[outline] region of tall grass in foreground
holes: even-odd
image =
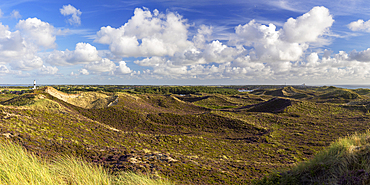
[[[291,170],[283,172],[275,172],[253,183],[258,185],[293,184],[325,184],[348,185],[361,185],[370,184],[370,130],[363,134],[356,134],[345,138],[341,138],[319,153],[312,159],[308,161],[300,163],[291,168]]]
[[[65,156],[60,158],[53,162],[48,162],[45,160],[40,159],[28,152],[20,146],[8,141],[0,141],[0,184],[20,184],[24,185],[31,184],[43,184],[47,185],[56,184],[61,184],[96,185],[126,184],[131,185],[151,185],[171,184],[170,182],[163,180],[154,180],[147,176],[139,175],[132,173],[121,173],[121,175],[114,176],[108,173],[101,167],[96,166],[73,157]]]

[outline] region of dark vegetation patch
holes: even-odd
[[[303,90],[296,89],[292,87],[283,87],[285,88],[277,89],[266,89],[256,90],[252,92],[253,94],[258,95],[267,95],[277,97],[287,97],[297,99],[302,99],[311,97],[313,96],[309,93]]]
[[[237,94],[239,93],[236,89],[219,87],[205,86],[160,86],[156,87],[150,86],[145,86],[143,87],[137,88],[136,87],[135,92],[143,93],[158,94],[195,94],[200,93],[217,94],[221,94],[228,95]]]
[[[23,95],[17,96],[16,96],[8,100],[7,100],[0,102],[0,104],[5,105],[24,106],[22,105],[32,104],[34,101],[34,97],[35,99],[36,94],[34,94],[28,93]]]
[[[353,92],[355,92],[360,95],[370,96],[370,89],[365,89],[362,88],[358,89],[354,89]]]
[[[199,101],[206,99],[207,99],[211,96],[200,96],[192,95],[189,95],[185,96],[178,96],[177,98],[183,101],[189,102],[191,103]]]
[[[240,100],[236,101],[232,101],[234,100],[228,97],[216,95],[210,95],[212,96],[207,96],[207,98],[194,102],[195,105],[201,106],[206,108],[215,109],[236,108],[239,104],[241,104]]]
[[[360,99],[361,97],[360,95],[350,90],[339,89],[332,92],[327,93],[320,96],[321,99],[332,99],[332,98],[336,99],[340,99],[340,98],[348,100],[356,99]]]
[[[114,108],[118,109],[123,108],[127,108],[132,110],[136,110],[143,113],[152,112],[158,112],[156,113],[165,112],[169,112],[181,114],[189,114],[203,112],[208,110],[208,109],[194,105],[195,104],[180,102],[177,96],[169,95],[150,95],[146,94],[142,95],[134,95],[120,94],[119,98],[119,102]]]
[[[265,102],[254,105],[247,111],[252,112],[267,112],[274,113],[283,112],[287,107],[292,105],[292,101],[288,99],[276,98],[272,98],[272,99]]]
[[[183,126],[190,128],[190,130],[207,132],[221,134],[227,134],[230,132],[237,135],[239,134],[246,135],[253,135],[266,133],[266,131],[254,127],[242,121],[228,118],[217,115],[211,113],[207,114],[193,115],[180,115],[169,113],[161,113],[159,114],[149,114],[148,117],[153,122],[165,125],[170,125],[178,127]]]
[[[0,103],[13,98],[19,95],[11,94],[3,94],[1,95],[0,96]]]

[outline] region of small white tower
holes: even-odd
[[[33,89],[36,89],[36,80],[34,80],[34,85]]]

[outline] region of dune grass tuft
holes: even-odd
[[[308,161],[297,164],[289,170],[282,172],[275,172],[253,183],[258,185],[267,184],[337,184],[341,185],[358,184],[370,184],[370,130],[363,134],[354,134],[354,135],[339,139],[324,150],[318,153],[315,157]]]
[[[105,171],[102,167],[96,166],[74,157],[66,156],[61,157],[51,162],[39,158],[28,152],[19,145],[6,141],[2,141],[0,144],[0,184],[20,184],[24,185],[31,184],[65,184],[88,185],[97,185],[130,184],[128,185],[151,184],[172,184],[165,180],[158,179],[154,180],[149,176],[139,175],[132,173],[122,173],[119,175],[112,175]]]

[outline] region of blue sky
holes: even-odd
[[[233,0],[226,1],[210,0],[171,1],[167,0],[140,1],[101,1],[93,0],[85,1],[1,0],[0,5],[0,84],[31,84],[35,78],[40,84],[119,84],[176,85],[224,85],[247,84],[293,84],[324,85],[347,84],[369,84],[370,76],[370,2],[363,0],[312,1],[282,0],[271,1]]]

